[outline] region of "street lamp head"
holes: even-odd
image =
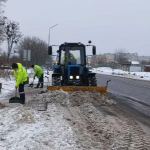
[[[48,47],[50,43],[50,29],[58,25],[58,24],[55,25],[49,28],[49,32],[48,43]]]
[[[50,29],[58,25],[57,23],[56,25],[55,25],[51,27],[50,28]]]

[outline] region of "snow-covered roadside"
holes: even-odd
[[[15,90],[15,80],[13,76],[8,77],[10,78],[6,77],[8,78],[0,78],[0,83],[2,83],[2,87],[0,95],[0,102],[5,101],[7,96],[11,93],[13,93]],[[45,71],[44,78],[44,85],[51,85],[51,79],[52,71],[49,71],[47,76],[47,74],[46,73]],[[33,77],[34,73],[32,69],[28,69],[27,71],[29,79],[29,83],[32,83],[33,81]],[[34,82],[35,86],[38,82],[38,78],[35,78]],[[26,84],[25,86],[27,86]],[[14,94],[15,96],[15,93]]]
[[[5,101],[5,97],[6,98],[8,94],[13,92],[15,88],[14,89],[15,85],[15,81],[13,80],[10,81],[9,79],[0,78],[0,83],[2,83],[2,87],[0,95],[0,102],[3,101]]]
[[[146,136],[143,130],[137,125],[133,119],[126,117],[122,116],[122,109],[120,114],[118,110],[116,112],[111,107],[116,104],[113,100],[107,98],[99,92],[93,91],[83,91],[65,92],[61,90],[55,91],[49,91],[48,93],[38,94],[37,89],[25,87],[26,95],[27,100],[25,105],[19,104],[12,104],[6,103],[6,107],[2,109],[0,107],[0,150],[93,150],[116,149],[134,149],[138,148],[143,149],[146,147],[150,148],[148,144],[150,138]],[[37,104],[37,101],[49,103],[46,111],[39,111],[34,107],[32,107],[32,103]],[[104,111],[106,107],[106,112]]]
[[[2,91],[0,94],[0,102],[6,106],[4,109],[0,108],[0,150],[42,150],[40,149],[47,150],[67,150],[74,149],[74,150],[78,149],[77,145],[76,144],[76,136],[74,136],[73,132],[70,125],[69,125],[67,121],[63,119],[63,115],[61,111],[55,106],[58,104],[49,104],[46,112],[38,111],[32,109],[32,107],[26,105],[24,106],[21,104],[15,104],[9,103],[9,92],[12,96],[12,92],[14,92],[14,89],[15,81],[5,80],[7,79],[0,78],[0,82],[2,83],[3,87]],[[28,87],[24,87],[26,92],[29,90]],[[51,77],[51,73],[49,77],[50,79]],[[34,91],[34,87],[32,90]]]
[[[0,119],[1,117],[0,124],[0,150],[53,150],[57,150],[61,149],[62,150],[77,149],[76,142],[75,144],[76,137],[74,137],[72,130],[69,124],[63,118],[62,111],[58,110],[55,104],[52,104],[48,106],[48,110],[45,112],[39,112],[32,109],[31,108],[15,104],[17,105],[13,108],[8,107],[4,109],[0,110]]]
[[[142,80],[150,81],[150,72],[131,72],[125,71],[118,69],[114,69],[107,67],[101,67],[97,68],[93,68],[93,71],[92,72],[99,74],[103,74],[115,76],[127,78]]]

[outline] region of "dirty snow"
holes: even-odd
[[[49,103],[58,103],[63,106],[69,106],[73,107],[75,106],[79,106],[85,103],[93,103],[93,104],[98,106],[99,105],[112,105],[116,103],[112,100],[110,100],[100,93],[95,91],[80,91],[66,92],[62,90],[58,90],[54,91],[48,91],[47,93],[41,94],[36,94],[38,95],[33,97],[37,100],[42,100]]]
[[[62,90],[53,91],[41,94],[38,94],[40,90],[39,89],[29,88],[26,84],[25,88],[26,94],[26,105],[18,104],[11,104],[8,102],[10,97],[12,97],[14,93],[14,81],[4,79],[0,79],[0,82],[3,82],[3,86],[2,93],[0,93],[0,102],[5,104],[5,108],[0,108],[0,150],[111,150],[128,149],[135,150],[146,149],[150,149],[150,137],[145,133],[141,127],[134,119],[127,116],[120,111],[115,109],[116,103],[111,99],[106,98],[105,96],[98,92],[94,91],[82,91],[66,92]],[[47,107],[46,111],[38,111],[37,107],[32,107],[33,104],[38,107],[37,101],[42,103],[46,103]],[[50,74],[47,79],[51,79]],[[32,75],[30,78],[32,82]],[[6,89],[10,89],[7,92]]]

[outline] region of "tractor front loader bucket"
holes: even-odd
[[[61,89],[65,91],[81,91],[79,90],[84,91],[88,91],[93,90],[98,91],[105,95],[106,95],[107,89],[107,87],[92,86],[49,86],[48,85],[47,90],[53,91],[54,90],[60,90]]]

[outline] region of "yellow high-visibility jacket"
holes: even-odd
[[[71,52],[70,55],[70,59],[75,59],[75,57]],[[68,59],[68,55],[64,56],[63,57],[63,61],[65,61],[65,59]]]
[[[21,63],[17,63],[18,67],[18,68],[16,71],[15,69],[13,73],[16,80],[16,82],[15,86],[18,87],[20,83],[21,85],[22,83],[27,81],[27,73],[25,69],[22,65]]]
[[[34,65],[34,78],[37,76],[39,79],[43,73],[44,73],[42,68],[40,66],[36,65]]]

